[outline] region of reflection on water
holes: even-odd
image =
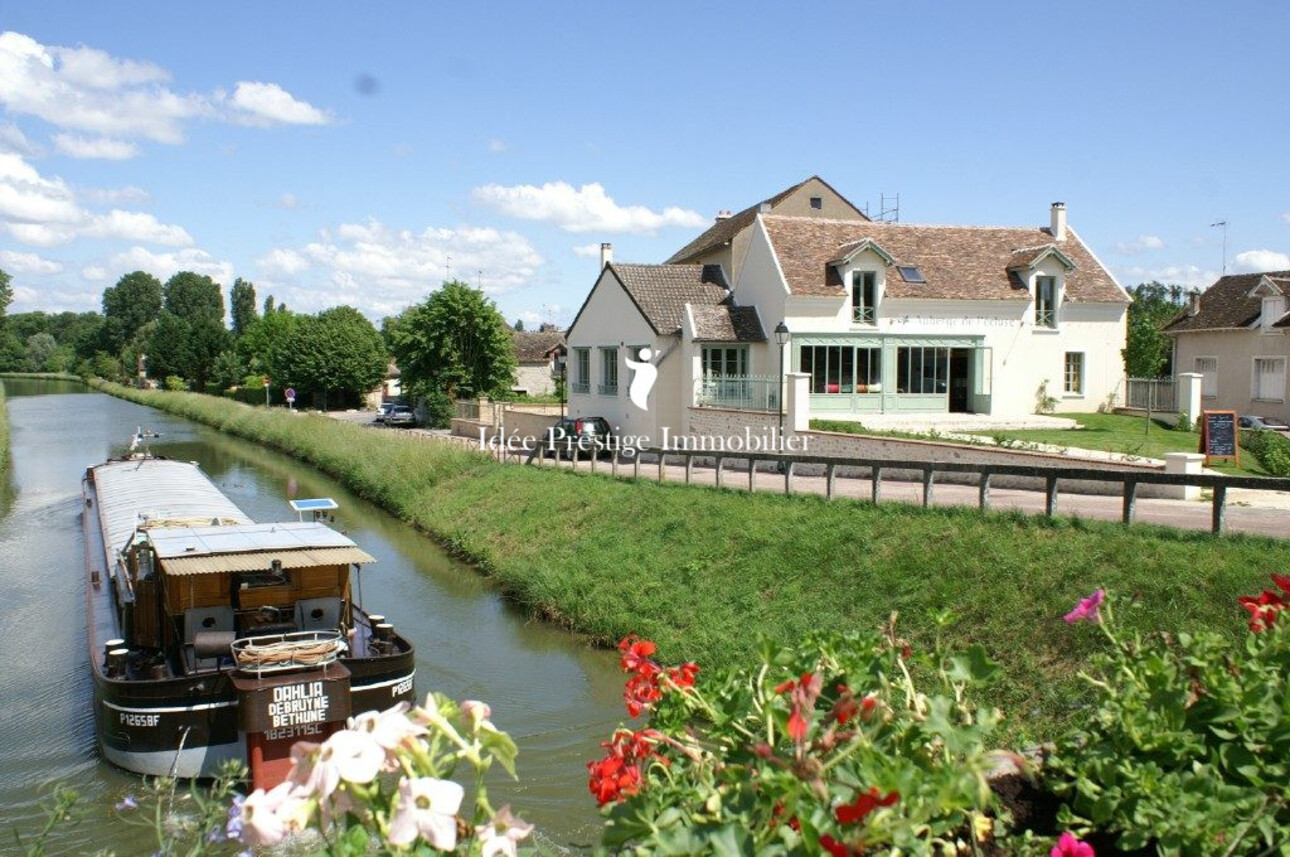
[[[85,467],[122,451],[131,433],[140,424],[162,434],[151,442],[154,453],[198,462],[222,490],[256,521],[292,517],[287,498],[330,495],[341,504],[334,523],[379,561],[361,574],[366,605],[387,615],[418,647],[417,691],[437,690],[457,699],[482,699],[492,705],[495,722],[518,740],[520,783],[498,781],[491,788],[495,804],[510,803],[519,814],[537,824],[547,844],[578,848],[596,841],[599,821],[586,787],[586,761],[601,754],[600,744],[624,715],[619,699],[621,684],[612,655],[589,649],[569,634],[526,619],[472,570],[450,559],[431,542],[300,463],[186,421],[107,396],[70,390],[42,393],[40,382],[5,380],[12,437],[15,501],[0,526],[5,598],[0,599],[0,624],[8,630],[0,677],[0,836],[12,843],[10,828],[31,831],[39,822],[40,789],[58,781],[74,784],[84,794],[84,823],[61,829],[53,854],[110,847],[124,855],[152,849],[140,830],[117,823],[102,825],[117,801],[138,787],[138,779],[101,762],[95,754],[84,622],[83,549],[80,533],[80,479]]]

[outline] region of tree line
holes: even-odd
[[[220,393],[238,389],[259,391],[267,377],[274,388],[295,387],[299,401],[326,408],[354,406],[385,380],[392,359],[400,368],[406,400],[426,404],[432,423],[447,424],[455,398],[502,394],[513,384],[517,363],[510,329],[493,302],[465,283],[448,281],[421,302],[376,327],[352,306],[338,306],[313,314],[296,313],[270,295],[260,304],[253,283],[237,277],[228,293],[227,314],[223,287],[208,276],[181,270],[164,283],[143,270],[126,274],[102,293],[102,312],[4,314],[13,297],[11,277],[0,269],[0,371],[66,372],[127,382],[143,379],[171,388]]]

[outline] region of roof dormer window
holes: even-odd
[[[1262,300],[1261,325],[1263,331],[1267,333],[1282,332],[1274,329],[1274,325],[1286,314],[1286,300],[1284,296],[1279,295],[1265,296]]]
[[[874,324],[876,319],[877,289],[877,274],[873,271],[864,271],[856,270],[851,272],[853,322],[857,324]]]
[[[1036,276],[1035,281],[1035,327],[1053,329],[1057,327],[1056,321],[1057,295],[1057,279],[1052,276]]]

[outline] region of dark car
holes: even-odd
[[[544,441],[544,454],[553,454],[559,457],[572,458],[576,450],[579,459],[585,459],[593,455],[598,456],[606,452],[613,452],[613,434],[609,423],[604,417],[563,417],[547,431]]]
[[[410,406],[404,405],[393,405],[384,418],[383,423],[388,426],[395,427],[412,427],[416,425],[417,421],[414,409]]]
[[[1290,423],[1278,418],[1270,417],[1263,417],[1252,415],[1241,415],[1238,421],[1241,429],[1268,430],[1290,433]]]

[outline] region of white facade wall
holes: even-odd
[[[568,413],[572,416],[600,416],[606,418],[619,435],[658,438],[660,425],[668,425],[673,432],[682,427],[682,401],[680,393],[683,358],[677,347],[681,340],[675,335],[656,335],[622,286],[607,268],[602,273],[579,317],[568,335]],[[627,397],[632,375],[626,364],[628,348],[650,347],[654,354],[652,361],[659,369],[658,379],[647,399],[647,409],[636,408]],[[598,389],[603,382],[600,347],[618,347],[618,389],[616,395],[602,395]],[[591,368],[589,392],[576,392],[578,348],[590,348]]]
[[[1065,270],[1057,259],[1049,257],[1027,275],[1031,293],[1012,300],[967,301],[900,299],[886,297],[886,278],[897,275],[875,251],[860,252],[843,272],[870,271],[876,273],[877,309],[875,324],[854,324],[850,297],[790,295],[769,238],[759,219],[756,223],[735,296],[740,304],[757,304],[768,331],[783,318],[796,339],[812,334],[907,337],[926,343],[930,336],[975,341],[989,356],[987,398],[983,397],[978,410],[1005,417],[1035,413],[1041,384],[1047,382],[1047,393],[1057,399],[1057,412],[1092,411],[1117,389],[1123,378],[1121,353],[1126,337],[1127,303],[1085,303],[1064,301]],[[1035,277],[1056,276],[1059,293],[1056,328],[1036,327],[1033,294]],[[1083,354],[1083,389],[1079,392],[1064,392],[1067,352]]]

